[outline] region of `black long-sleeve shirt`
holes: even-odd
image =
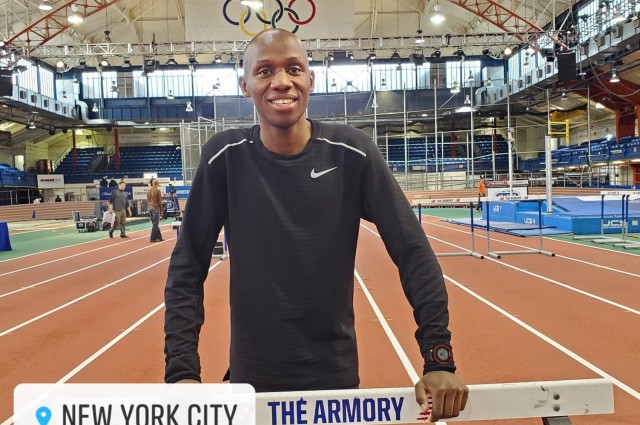
[[[231,322],[230,381],[251,383],[258,391],[329,389],[352,387],[359,383],[353,304],[355,252],[361,217],[375,223],[390,256],[398,267],[404,291],[412,306],[418,327],[416,334],[423,356],[437,343],[449,343],[447,297],[441,270],[414,213],[376,146],[364,132],[345,125],[331,125],[312,121],[312,136],[304,150],[296,155],[281,155],[267,150],[260,140],[258,126],[218,133],[203,146],[200,163],[192,185],[178,240],[171,259],[165,293],[166,308],[165,325],[166,382],[174,382],[183,379],[200,379],[200,361],[197,351],[200,329],[204,320],[203,287],[216,238],[224,225],[229,245],[231,274],[230,290]],[[425,370],[452,370],[456,367],[426,363]]]

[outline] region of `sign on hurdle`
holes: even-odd
[[[596,238],[592,236],[574,236],[574,239],[590,239],[593,243],[602,244],[612,244],[613,246],[622,247],[626,249],[640,249],[640,244],[636,242],[628,241],[629,225],[629,204],[630,198],[640,196],[640,191],[626,190],[620,190],[616,191],[600,191],[601,198],[600,233],[600,237]],[[605,236],[604,230],[605,228],[605,196],[620,197],[621,203],[620,226],[621,234],[621,238]]]
[[[58,384],[19,384],[14,391],[14,416],[3,423],[19,425],[32,425],[37,422],[41,425],[79,425],[88,424],[117,425],[121,424],[136,425],[301,425],[342,423],[347,424],[394,424],[427,423],[429,416],[428,412],[422,412],[415,400],[414,387],[323,391],[256,393],[251,385],[243,384]],[[458,417],[445,421],[500,420],[526,418],[538,418],[545,424],[570,424],[570,417],[614,413],[613,384],[605,379],[576,380],[470,385],[467,405]]]
[[[435,253],[436,257],[467,256],[473,256],[474,258],[483,259],[485,256],[475,251],[475,229],[473,208],[477,198],[441,198],[437,199],[414,199],[411,205],[418,208],[418,219],[421,224],[422,222],[422,206],[459,206],[468,204],[470,215],[471,241],[471,251],[467,250],[456,252]]]
[[[416,402],[413,387],[403,388],[389,388],[329,391],[261,393],[256,394],[256,425],[322,424],[337,423],[393,424],[426,423],[429,415],[422,412]],[[446,419],[446,422],[460,421],[538,418],[542,421],[557,418],[556,424],[570,424],[570,416],[605,414],[614,413],[613,384],[604,378],[576,380],[470,385],[467,405],[457,418]]]
[[[487,251],[489,256],[498,259],[503,255],[524,254],[541,254],[553,257],[556,255],[551,252],[543,250],[542,223],[542,200],[546,199],[546,195],[526,195],[524,196],[512,196],[490,197],[481,198],[486,206],[486,222],[487,230],[486,234],[487,242]],[[500,201],[528,201],[533,200],[537,201],[538,211],[538,226],[539,248],[537,249],[506,251],[491,251],[490,220],[491,202]]]

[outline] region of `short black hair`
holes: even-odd
[[[124,184],[122,183],[126,184],[127,183],[123,180],[122,180],[117,184]]]

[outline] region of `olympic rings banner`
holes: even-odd
[[[188,41],[217,41],[248,40],[263,30],[270,28],[282,28],[293,32],[303,39],[328,38],[348,38],[354,36],[354,0],[264,0],[264,7],[260,9],[251,9],[240,4],[240,0],[185,0],[186,37]]]

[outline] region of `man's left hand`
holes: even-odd
[[[436,422],[441,419],[457,417],[461,411],[465,408],[468,397],[468,389],[455,374],[445,371],[432,371],[423,376],[415,385],[416,400],[425,413],[428,409],[428,394],[432,400],[431,412],[429,418],[429,422]]]

